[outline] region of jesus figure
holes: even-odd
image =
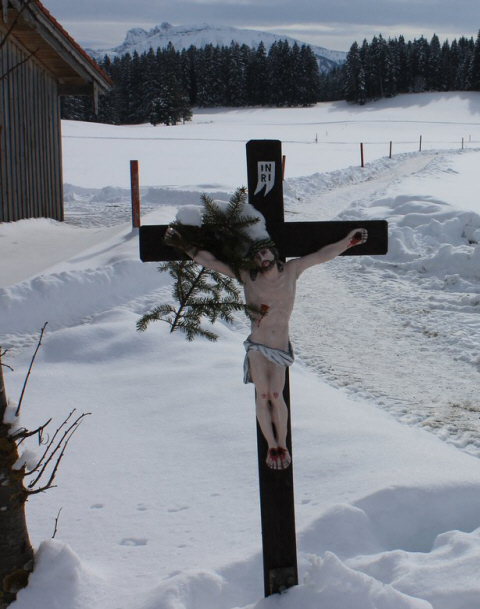
[[[288,409],[283,397],[286,367],[293,363],[294,357],[289,338],[289,322],[294,304],[297,280],[304,271],[313,266],[332,260],[349,248],[365,243],[368,236],[366,229],[356,228],[340,241],[325,246],[314,253],[290,260],[285,263],[281,262],[274,243],[268,239],[256,242],[250,247],[249,256],[254,262],[253,268],[241,270],[240,275],[244,290],[246,304],[251,306],[259,313],[252,318],[251,333],[245,342],[246,356],[244,366],[244,382],[253,382],[256,390],[256,415],[262,433],[268,444],[266,463],[269,468],[277,470],[287,469],[292,461],[287,447]],[[229,265],[219,260],[210,252],[189,246],[175,229],[169,227],[165,236],[166,242],[183,249],[188,256],[202,266],[234,278],[235,274]]]

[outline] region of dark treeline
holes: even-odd
[[[291,48],[287,41],[273,43],[268,52],[262,42],[256,49],[234,43],[227,47],[208,45],[198,49],[192,46],[188,50],[178,51],[171,44],[165,49],[150,50],[140,55],[136,52],[111,59],[107,55],[99,64],[111,77],[115,86],[111,92],[100,99],[98,116],[94,115],[91,101],[85,98],[64,98],[62,105],[62,117],[72,119],[89,120],[115,124],[161,123],[169,125],[191,119],[191,106],[203,107],[284,106],[307,106],[317,102],[320,88],[320,75],[316,58],[309,46],[294,44]]]
[[[457,90],[480,91],[480,31],[476,41],[462,37],[457,41],[440,43],[438,36],[434,35],[429,43],[424,37],[406,43],[403,37],[386,40],[381,36],[374,37],[370,43],[365,40],[360,47],[356,42],[352,44],[342,71],[344,99],[361,104],[384,97],[392,97],[400,93],[435,91],[453,91]]]
[[[100,99],[98,115],[94,114],[90,98],[72,97],[62,99],[62,118],[117,124],[136,124],[145,123],[173,125],[192,118],[191,107],[308,106],[321,101],[345,100],[359,104],[403,93],[434,91],[480,91],[480,31],[476,40],[463,37],[458,40],[441,42],[436,34],[429,42],[423,37],[405,43],[404,36],[386,40],[380,35],[361,45],[353,43],[342,66],[325,73],[319,71],[317,60],[309,46],[293,44],[292,48],[286,40],[274,43],[267,52],[263,42],[254,48],[234,43],[227,47],[209,45],[177,51],[171,44],[165,49],[150,50],[140,55],[136,52],[111,59],[106,55],[99,65],[112,77],[114,85],[112,91]]]

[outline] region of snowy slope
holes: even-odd
[[[112,49],[100,50],[88,50],[94,57],[100,59],[106,54],[112,57],[135,52],[142,54],[150,49],[165,48],[171,43],[177,51],[192,47],[201,48],[209,44],[228,47],[233,42],[253,48],[257,48],[262,41],[268,51],[273,42],[286,41],[292,46],[296,43],[301,46],[305,43],[293,38],[255,30],[241,29],[229,26],[218,26],[206,24],[194,25],[174,25],[165,22],[147,31],[142,28],[133,28],[128,31],[122,44]],[[327,70],[344,62],[346,58],[346,52],[329,50],[315,45],[309,45],[316,56],[321,69]]]
[[[27,511],[33,541],[39,548],[36,571],[12,609],[347,609],[477,609],[480,590],[480,478],[478,412],[480,257],[480,211],[476,194],[479,129],[476,96],[410,96],[382,103],[361,114],[346,105],[327,105],[303,111],[225,112],[197,115],[190,129],[120,128],[65,124],[65,172],[72,184],[64,224],[39,219],[0,226],[0,249],[9,271],[0,276],[0,345],[10,348],[5,376],[9,396],[18,398],[39,329],[48,320],[48,330],[31,379],[21,421],[31,429],[53,415],[58,422],[73,408],[90,413],[71,443],[54,490],[30,500]],[[222,179],[221,198],[241,184],[243,167],[231,168],[222,155],[242,163],[246,138],[276,132],[287,148],[286,206],[288,219],[389,219],[391,252],[384,258],[343,258],[307,272],[300,285],[291,333],[298,357],[291,374],[296,510],[301,585],[281,596],[263,599],[253,390],[241,383],[242,342],[247,332],[246,320],[239,318],[233,328],[218,325],[219,343],[187,342],[159,322],[140,335],[134,325],[141,313],[170,298],[169,279],[138,259],[138,237],[128,223],[129,201],[122,189],[128,160],[145,146],[152,157],[140,164],[141,184],[145,184],[142,223],[165,223],[173,218],[180,203],[196,201],[203,184]],[[355,161],[359,141],[370,141],[367,167],[361,169]],[[404,148],[389,160],[384,151],[390,137]],[[304,137],[321,127],[332,135],[317,143]],[[415,148],[420,128],[428,144],[421,154]],[[461,151],[458,143],[465,134],[470,148]],[[50,540],[60,507],[59,532]],[[315,174],[313,164],[329,169]]]

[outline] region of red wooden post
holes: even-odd
[[[140,228],[140,204],[139,181],[138,160],[131,160],[130,163],[131,185],[131,192],[132,214],[132,228]]]
[[[364,154],[363,143],[360,144],[361,160],[361,167],[364,168]]]

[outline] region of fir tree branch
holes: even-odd
[[[171,333],[175,330],[179,322],[182,317],[183,312],[186,306],[188,306],[188,300],[195,291],[204,274],[208,272],[206,268],[201,268],[197,276],[192,283],[189,289],[186,293],[184,297],[180,302],[180,306],[177,312],[173,323],[171,329]]]
[[[158,268],[159,272],[168,272],[173,279],[172,296],[178,304],[176,308],[171,305],[161,305],[141,317],[137,322],[137,330],[145,331],[151,321],[164,321],[170,325],[170,332],[181,330],[189,341],[200,335],[212,341],[219,337],[214,332],[201,328],[201,321],[204,317],[213,325],[219,318],[227,323],[234,323],[234,313],[244,312],[250,320],[259,318],[264,314],[256,307],[247,306],[243,301],[239,286],[233,278],[200,266],[191,259],[161,263]],[[213,256],[227,264],[232,270],[241,285],[241,270],[250,268],[245,258],[246,250],[254,240],[247,230],[259,221],[259,216],[249,216],[245,214],[246,188],[239,188],[232,196],[226,208],[222,207],[205,194],[201,196],[204,208],[201,227],[183,225],[177,221],[171,224],[178,234],[180,242],[190,251],[190,247],[211,252]]]

